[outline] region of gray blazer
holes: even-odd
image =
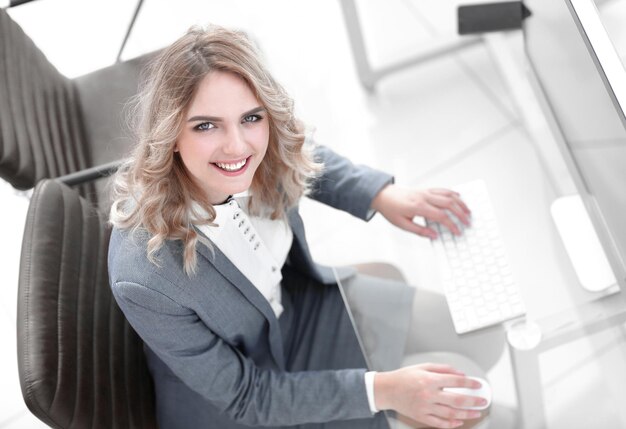
[[[279,427],[307,423],[370,417],[364,382],[364,369],[335,370],[291,373],[286,371],[279,323],[267,301],[243,274],[215,246],[213,255],[205,245],[197,245],[198,266],[196,276],[188,277],[182,269],[182,247],[180,241],[167,241],[157,254],[158,267],[146,259],[147,238],[137,234],[131,237],[127,232],[114,229],[111,236],[108,261],[110,282],[114,296],[129,322],[145,342],[147,359],[155,384],[158,420],[162,429],[172,427],[239,428],[243,425]],[[392,177],[364,166],[358,166],[320,145],[315,152],[317,160],[325,163],[324,171],[315,182],[310,197],[367,221],[371,216],[370,203],[381,188],[392,181]],[[292,266],[321,282],[329,284],[336,282],[330,269],[314,263],[309,252],[302,220],[296,208],[287,213],[294,237],[288,260]]]

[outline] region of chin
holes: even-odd
[[[241,193],[248,190],[252,184],[252,181],[248,181],[245,183],[243,183],[239,185],[228,187],[227,191],[229,195],[232,195]]]

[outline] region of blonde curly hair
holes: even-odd
[[[110,221],[117,228],[130,230],[134,233],[140,230],[148,234],[147,257],[156,264],[155,254],[166,240],[181,240],[184,248],[183,259],[184,270],[189,275],[195,272],[197,261],[196,246],[199,241],[210,247],[210,243],[194,229],[194,224],[213,224],[215,212],[206,195],[191,178],[175,148],[175,144],[182,129],[184,115],[201,81],[211,71],[225,71],[237,74],[245,81],[267,112],[270,133],[267,152],[254,176],[251,187],[250,211],[252,215],[266,213],[273,219],[285,218],[287,212],[308,189],[310,181],[322,167],[313,160],[312,148],[305,146],[304,126],[294,115],[293,101],[266,69],[257,50],[245,33],[211,25],[206,29],[194,27],[162,52],[148,66],[140,92],[135,98],[131,112],[137,142],[132,154],[115,175],[112,185],[112,203]],[[191,205],[195,202],[203,208],[208,217],[194,211]]]

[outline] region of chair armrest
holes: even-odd
[[[118,168],[123,164],[123,160],[117,160],[112,162],[89,168],[55,178],[69,186],[77,185],[92,181],[109,176],[116,172]]]
[[[11,0],[6,8],[7,8],[18,6],[32,1],[34,0]]]

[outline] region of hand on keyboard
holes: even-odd
[[[472,225],[465,228],[462,235],[456,237],[438,223],[428,221],[428,225],[439,232],[439,238],[433,241],[443,279],[445,295],[457,333],[464,333],[499,323],[524,314],[524,305],[508,261],[485,184],[481,181],[474,181],[457,188],[466,202],[472,209]],[[462,228],[461,223],[457,221],[457,228]]]
[[[437,237],[438,233],[432,227],[420,225],[414,222],[414,217],[424,217],[427,221],[436,222],[442,225],[450,231],[458,235],[461,231],[455,222],[460,220],[461,224],[469,225],[469,219],[470,211],[457,192],[446,189],[433,189],[421,190],[404,188],[391,183],[381,190],[374,199],[372,203],[372,208],[380,213],[393,224],[401,228],[419,235],[433,239]]]

